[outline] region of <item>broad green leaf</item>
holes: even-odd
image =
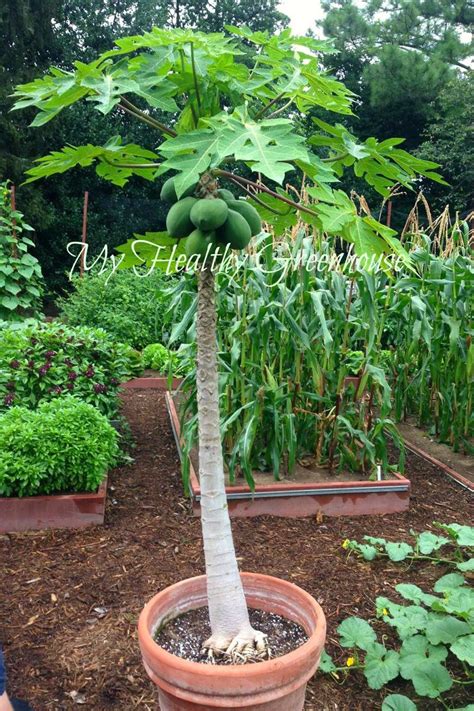
[[[432,603],[432,609],[436,611],[444,611],[455,615],[464,619],[474,621],[474,589],[465,587],[458,587],[447,590],[444,594],[444,599]]]
[[[421,533],[418,537],[417,541],[420,553],[424,555],[430,555],[434,551],[439,550],[443,546],[450,542],[447,538],[442,536],[438,536],[428,531],[426,531]]]
[[[67,146],[59,151],[54,151],[36,161],[37,165],[26,172],[29,177],[25,182],[27,183],[56,174],[65,172],[76,167],[87,167],[99,160],[97,171],[102,177],[120,186],[124,185],[132,174],[138,174],[144,177],[153,178],[153,169],[145,169],[125,168],[119,166],[124,162],[132,164],[152,164],[156,158],[156,154],[135,144],[121,145],[120,137],[115,137],[104,146],[95,146],[90,144],[82,146]]]
[[[467,623],[452,616],[444,614],[438,615],[432,613],[429,616],[425,631],[426,637],[432,645],[436,645],[441,643],[446,644],[452,644],[459,637],[466,634],[470,631],[470,627]]]
[[[465,662],[474,667],[474,634],[459,637],[450,647],[450,651],[460,660]]]
[[[0,297],[0,304],[7,309],[12,311],[17,308],[19,304],[19,301],[16,297],[12,296],[2,296],[4,297]]]
[[[378,551],[375,547],[370,545],[358,544],[357,547],[357,551],[359,551],[364,559],[368,561],[374,560],[378,556]]]
[[[401,640],[404,640],[416,634],[421,630],[425,629],[428,617],[428,613],[426,609],[418,605],[399,605],[385,598],[376,598],[377,615],[383,614],[383,618],[388,624],[396,629]],[[383,613],[384,609],[389,612],[389,616]]]
[[[438,579],[434,585],[434,591],[438,593],[446,592],[459,587],[463,585],[465,581],[464,577],[456,573],[450,573],[445,575]]]
[[[452,687],[453,681],[448,671],[443,665],[438,662],[427,660],[421,663],[413,672],[411,679],[416,692],[420,696],[425,696],[431,698],[436,698]]]
[[[340,639],[340,644],[344,647],[357,647],[361,649],[367,650],[370,646],[376,642],[376,634],[368,622],[358,617],[349,617],[340,624],[337,629]]]
[[[403,542],[390,542],[386,544],[386,552],[391,561],[398,562],[405,560],[408,556],[414,552],[412,546]]]
[[[403,678],[407,679],[411,679],[415,671],[428,661],[440,663],[444,661],[448,654],[446,647],[442,646],[435,646],[430,644],[424,635],[420,634],[405,639],[400,649],[400,672]]]
[[[379,537],[374,537],[366,535],[362,537],[369,543],[375,545],[379,545],[385,547],[386,542],[387,543],[386,539]]]
[[[461,563],[457,563],[456,567],[463,572],[474,572],[474,558],[470,558],[470,559]]]
[[[97,104],[97,109],[104,114],[108,113],[120,102],[121,94],[139,90],[138,84],[126,75],[115,74],[111,73],[104,73],[97,77],[88,77],[82,80],[82,85],[92,90],[92,94],[86,99]]]
[[[258,202],[251,199],[249,201],[258,212],[262,220],[271,224],[272,232],[277,236],[282,235],[288,229],[296,225],[298,219],[297,214],[290,206],[286,205],[273,196],[261,192],[258,196]]]
[[[319,203],[316,208],[323,230],[329,234],[341,234],[345,227],[353,221],[355,217],[355,206],[353,205],[343,207],[336,205],[327,205],[323,203]]]
[[[425,593],[417,586],[413,584],[407,584],[404,583],[396,585],[395,589],[406,599],[410,601],[414,602],[418,604],[424,604],[430,606],[433,601],[437,599],[435,596]]]
[[[456,540],[457,544],[463,547],[474,547],[474,527],[453,523],[448,525],[442,524],[436,524],[442,529],[446,531]]]
[[[403,695],[397,694],[389,694],[384,700],[382,704],[381,711],[417,711],[417,707],[414,702],[407,697]]]
[[[364,674],[371,689],[379,689],[399,675],[399,656],[397,652],[393,650],[387,650],[383,645],[375,644],[368,649],[365,659],[364,668]]]
[[[174,169],[184,174],[175,182],[178,196],[191,184],[197,180],[202,173],[210,167],[216,167],[226,158],[232,158],[248,163],[254,172],[258,172],[281,184],[287,171],[295,169],[288,161],[307,158],[308,154],[304,144],[304,137],[295,133],[292,122],[285,119],[269,119],[258,123],[250,119],[244,110],[238,108],[230,115],[224,112],[206,121],[208,128],[200,128],[167,140],[159,148],[160,152],[166,159],[164,167]]]
[[[321,657],[319,667],[320,671],[326,673],[330,673],[336,670],[337,668],[332,659],[330,655],[329,655],[324,648]]]

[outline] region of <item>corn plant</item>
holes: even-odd
[[[380,349],[379,328],[381,316],[376,307],[376,275],[367,272],[349,273],[307,268],[311,258],[318,256],[316,242],[301,230],[294,241],[280,242],[274,251],[271,236],[262,237],[256,249],[241,262],[238,281],[227,271],[219,274],[218,323],[221,428],[226,462],[231,482],[242,472],[250,486],[254,485],[253,470],[271,471],[276,479],[292,473],[298,460],[303,459],[313,465],[373,474],[379,464],[385,474],[392,468],[403,469],[403,450],[399,436],[390,417],[391,404],[390,389],[380,361],[386,362],[388,354]],[[192,324],[195,306],[192,276],[178,283],[172,295],[170,310],[185,302],[188,306],[184,318],[175,324],[172,337],[179,338]],[[182,388],[187,396],[181,415],[187,451],[195,445],[197,436],[196,395],[194,383],[190,377]],[[390,466],[387,448],[387,429],[399,447],[400,455],[397,462]],[[346,376],[359,375],[354,383],[348,384]]]
[[[474,432],[473,396],[474,378],[473,308],[474,300],[474,264],[468,256],[456,254],[445,259],[436,256],[425,250],[418,249],[411,253],[418,275],[403,275],[379,297],[386,312],[384,339],[394,352],[392,385],[394,396],[394,413],[398,421],[414,414],[418,426],[428,429],[434,437],[458,450],[472,452],[472,439]]]

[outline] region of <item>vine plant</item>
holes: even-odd
[[[461,708],[456,701],[467,698],[474,683],[474,592],[465,576],[474,574],[474,528],[466,525],[434,523],[441,532],[424,531],[418,535],[412,530],[413,542],[390,542],[383,538],[364,536],[364,544],[354,540],[345,540],[342,545],[349,555],[353,552],[368,562],[383,556],[396,563],[407,561],[411,565],[421,561],[442,566],[449,571],[437,579],[431,592],[426,592],[413,583],[399,583],[394,587],[402,603],[380,596],[375,601],[376,617],[391,628],[393,634],[383,634],[381,644],[375,629],[368,621],[358,617],[348,617],[338,626],[339,644],[350,653],[343,666],[337,666],[328,654],[324,653],[320,669],[338,678],[358,670],[363,673],[370,688],[378,690],[399,677],[411,683],[418,698],[431,700],[429,709],[436,703],[442,708],[458,711],[473,711],[472,703]],[[388,694],[382,705],[382,711],[416,711],[418,705],[403,694]]]
[[[41,268],[37,259],[32,255],[28,253],[28,248],[35,245],[25,233],[33,231],[31,227],[24,222],[22,213],[11,206],[11,190],[8,182],[2,182],[0,186],[0,320],[9,321],[20,318],[23,314],[32,316],[38,309],[43,287]]]
[[[307,138],[302,128],[309,112],[321,110],[341,115],[350,114],[353,95],[343,84],[321,72],[318,64],[321,53],[334,51],[329,43],[310,38],[292,36],[289,29],[276,36],[229,26],[226,33],[207,34],[181,29],[168,30],[156,28],[142,35],[119,39],[115,47],[88,64],[76,62],[71,70],[52,67],[47,75],[17,88],[15,109],[37,108],[31,125],[39,126],[53,119],[74,102],[84,100],[103,115],[116,111],[118,127],[125,113],[146,124],[158,142],[154,151],[124,141],[116,134],[104,145],[66,146],[39,159],[28,173],[28,181],[95,164],[98,175],[122,188],[133,175],[153,181],[170,171],[175,171],[174,188],[179,199],[195,184],[198,197],[217,181],[230,181],[260,208],[280,216],[300,214],[303,219],[330,234],[335,234],[353,243],[356,254],[380,255],[393,252],[406,262],[410,258],[395,237],[395,232],[368,215],[360,215],[348,195],[333,187],[345,169],[351,169],[386,197],[397,182],[409,188],[419,174],[438,180],[437,164],[414,158],[398,147],[402,139],[358,141],[346,128],[314,119],[315,134]],[[197,362],[200,479],[202,494],[202,521],[212,637],[204,645],[212,653],[265,655],[265,636],[251,628],[233,544],[226,501],[219,422],[214,271],[204,267],[198,274]],[[304,172],[311,185],[308,190],[316,205],[296,201],[280,186],[291,171]],[[131,243],[124,250],[124,265],[152,262],[156,253],[147,246],[137,249]],[[164,234],[148,235],[148,243],[171,248],[172,240]]]

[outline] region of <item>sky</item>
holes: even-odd
[[[314,29],[316,19],[320,19],[323,14],[321,9],[319,0],[282,0],[279,4],[279,10],[289,16],[291,20],[291,27],[294,33],[304,35],[309,28]]]

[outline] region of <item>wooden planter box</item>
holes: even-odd
[[[147,389],[152,388],[165,391],[168,390],[168,376],[146,376],[132,379],[126,382],[121,384],[121,387],[126,390],[131,389]],[[182,382],[183,378],[178,377],[174,377],[172,381],[172,390],[176,389]]]
[[[81,493],[0,498],[0,533],[10,533],[30,530],[80,528],[92,525],[100,525],[104,523],[105,506],[107,489],[107,476],[96,493]]]
[[[319,512],[327,516],[351,516],[395,513],[409,509],[410,481],[396,472],[393,479],[381,481],[359,481],[312,483],[300,484],[284,482],[277,482],[273,484],[257,485],[253,493],[247,485],[230,486],[226,488],[229,510],[231,517],[251,517],[265,514],[291,518],[313,516]],[[168,412],[179,454],[182,458],[180,425],[175,405],[170,392],[165,395]],[[199,516],[201,493],[198,477],[190,461],[190,490],[194,514]]]

